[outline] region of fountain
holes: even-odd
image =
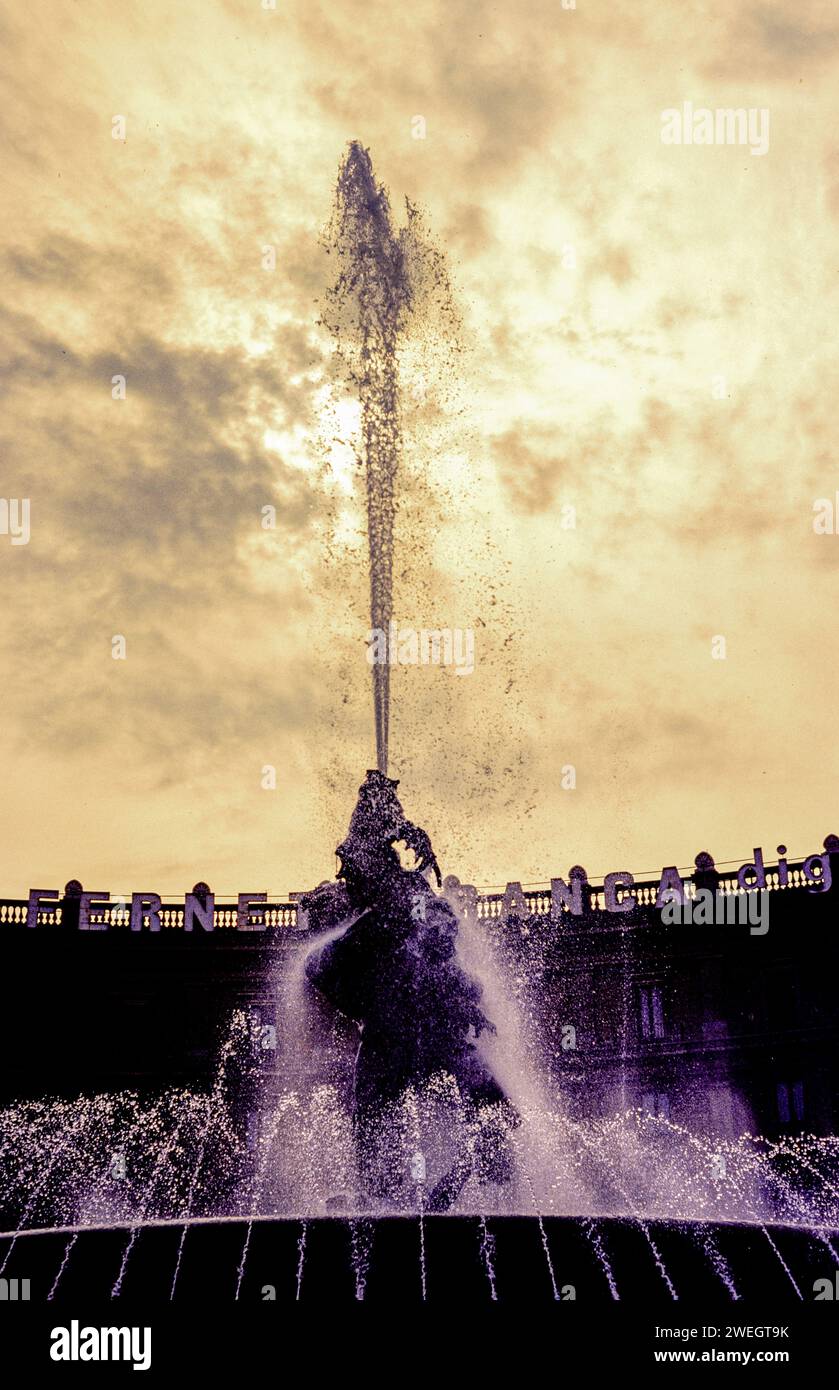
[[[765,1295],[802,1299],[814,1280],[839,1268],[839,1139],[805,1136],[776,1140],[703,1134],[625,1103],[607,1117],[572,1113],[552,1065],[543,1009],[551,922],[513,936],[490,930],[455,877],[442,878],[428,834],[406,818],[388,771],[390,691],[387,662],[372,668],[376,767],[368,770],[339,853],[339,874],[300,900],[300,929],[279,956],[272,987],[279,1002],[279,1044],[273,1066],[265,1068],[252,1018],[234,1011],[208,1091],[172,1089],[151,1098],[132,1093],[23,1101],[0,1113],[0,1276],[29,1278],[52,1301],[82,1290],[120,1297],[312,1300],[516,1298],[667,1301],[690,1295],[726,1301]],[[393,542],[400,457],[399,346],[428,274],[440,274],[439,262],[422,249],[415,209],[396,232],[385,191],[375,183],[369,153],[353,143],[341,167],[330,241],[339,266],[329,313],[360,398],[367,496],[371,628],[386,632],[392,617]],[[624,1055],[631,965],[629,930],[622,942]]]

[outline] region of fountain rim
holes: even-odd
[[[433,1213],[418,1209],[413,1211],[380,1211],[290,1215],[286,1213],[230,1214],[210,1216],[184,1216],[55,1226],[22,1228],[17,1230],[0,1231],[0,1240],[19,1240],[25,1237],[57,1235],[73,1235],[110,1231],[138,1232],[146,1229],[173,1228],[213,1225],[234,1225],[249,1226],[259,1223],[330,1223],[346,1224],[358,1221],[416,1221],[421,1215],[425,1222],[437,1222],[487,1219],[494,1222],[532,1220],[574,1222],[607,1222],[611,1225],[650,1225],[691,1230],[710,1228],[746,1228],[819,1233],[839,1236],[839,1227],[818,1221],[804,1222],[718,1218],[703,1220],[683,1217],[677,1218],[653,1213],[635,1216],[626,1213],[568,1214],[544,1212],[496,1213],[457,1212]]]

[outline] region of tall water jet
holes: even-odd
[[[401,450],[398,344],[413,297],[405,242],[408,228],[395,232],[386,189],[376,183],[369,152],[353,141],[339,170],[334,211],[328,235],[329,247],[338,256],[339,274],[330,294],[334,330],[353,357],[351,372],[361,403],[361,429],[366,479],[370,584],[370,626],[375,631],[388,633],[393,609],[393,545],[396,481]],[[389,662],[372,665],[377,769],[387,774],[389,733]]]
[[[393,568],[398,489],[404,451],[401,374],[419,384],[419,396],[425,400],[429,377],[447,394],[451,391],[452,365],[461,347],[461,322],[451,289],[445,257],[429,233],[421,208],[405,198],[404,223],[397,230],[386,189],[376,182],[369,153],[358,141],[351,143],[339,169],[332,215],[325,233],[325,248],[337,263],[334,281],[327,293],[322,320],[333,333],[361,412],[359,456],[365,473],[370,584],[370,623],[372,631],[389,640],[393,610]],[[377,769],[386,775],[389,761],[390,658],[371,660]]]

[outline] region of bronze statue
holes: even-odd
[[[334,1006],[358,1025],[361,1037],[354,1073],[353,1116],[362,1189],[369,1199],[400,1202],[407,1174],[394,1130],[397,1107],[408,1087],[420,1087],[436,1075],[454,1078],[473,1139],[428,1195],[429,1210],[447,1209],[474,1171],[480,1181],[508,1182],[513,1171],[507,1131],[519,1122],[516,1112],[475,1046],[483,1030],[495,1030],[480,1007],[481,988],[460,966],[454,953],[459,921],[451,906],[434,892],[424,875],[431,869],[440,885],[440,871],[427,833],[406,819],[396,791],[398,782],[373,769],[362,784],[347,836],[336,851],[341,860],[337,883],[322,886],[301,900],[313,926],[327,929],[349,920],[344,932],[312,952],[306,963],[307,980]],[[414,851],[415,867],[403,869],[396,846],[401,841]]]

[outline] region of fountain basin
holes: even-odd
[[[837,1232],[797,1226],[654,1221],[611,1218],[436,1216],[349,1218],[197,1218],[186,1225],[178,1221],[23,1232],[1,1237],[6,1279],[29,1279],[32,1302],[111,1299],[119,1279],[118,1298],[163,1304],[173,1301],[348,1303],[359,1301],[403,1304],[469,1302],[610,1303],[616,1301],[666,1306],[678,1301],[724,1307],[733,1301],[794,1303],[815,1300],[818,1281],[832,1280],[839,1265]]]

